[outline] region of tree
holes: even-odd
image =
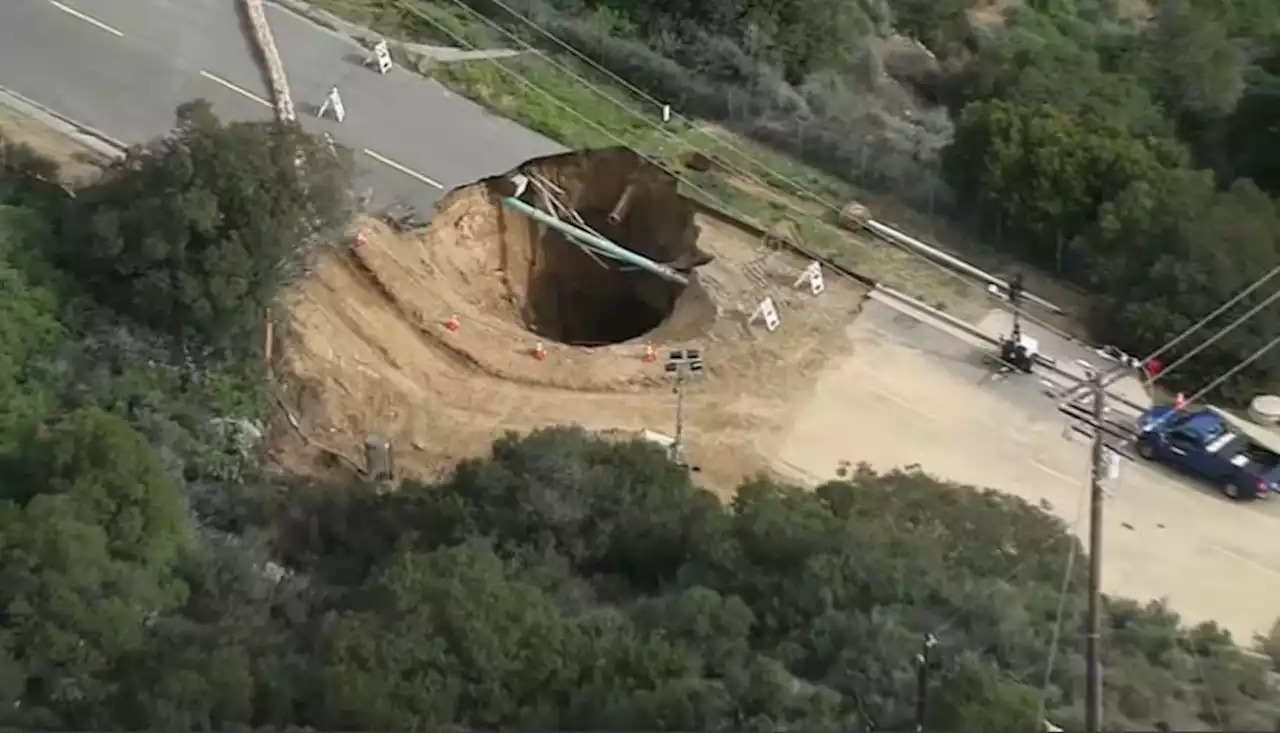
[[[86,524],[104,530],[112,557],[150,567],[164,567],[173,561],[188,539],[185,508],[177,486],[143,436],[121,418],[93,407],[68,413],[27,433],[15,454],[3,467],[6,480],[0,488],[0,497],[24,505],[40,496],[65,496],[67,509]]]
[[[0,721],[25,727],[113,728],[111,702],[118,689],[118,663],[143,645],[147,618],[170,608],[180,591],[163,572],[114,557],[107,530],[83,520],[83,512],[69,495],[40,495],[20,509],[10,502],[0,502],[0,646],[11,661],[0,664],[5,673],[0,682],[11,686],[3,693],[16,701],[0,714]]]
[[[1248,85],[1240,102],[1227,125],[1226,155],[1230,157],[1234,175],[1251,179],[1273,195],[1280,192],[1280,39],[1274,39],[1264,45],[1248,78]]]
[[[295,125],[241,122],[222,124],[205,101],[194,101],[178,108],[178,127],[168,136],[130,150],[124,159],[109,167],[101,179],[80,191],[66,214],[62,260],[101,301],[147,325],[197,347],[197,352],[250,353],[259,346],[264,311],[282,284],[300,273],[307,251],[323,241],[335,241],[349,215],[348,189],[350,160],[346,153],[334,154]]]
[[[207,529],[179,563],[157,568],[115,554],[112,523],[78,505],[77,492],[39,493],[23,504],[0,503],[0,722],[30,727],[175,728],[306,725],[318,728],[541,728],[615,730],[838,730],[903,728],[914,716],[916,652],[926,631],[938,636],[929,728],[944,730],[1032,729],[1043,679],[1045,715],[1061,725],[1076,725],[1083,696],[1084,602],[1076,593],[1066,599],[1054,666],[1046,671],[1068,550],[1077,542],[1061,521],[1013,497],[942,482],[916,470],[879,475],[866,468],[812,492],[759,479],[744,486],[733,504],[683,513],[675,507],[702,507],[703,495],[661,453],[641,444],[610,443],[562,428],[500,440],[490,458],[468,463],[447,481],[381,497],[354,486],[362,498],[298,512],[296,505],[316,487],[301,487],[272,504],[312,528],[314,543],[296,546],[291,524],[249,511],[235,537]],[[1260,729],[1277,718],[1280,697],[1266,678],[1266,663],[1246,657],[1216,626],[1188,628],[1164,606],[1106,598],[1107,719],[1123,730],[1194,729],[1220,717],[1232,729]],[[635,528],[657,533],[650,511],[683,527],[658,537],[687,544],[651,569],[642,559],[619,565],[616,553],[650,553],[657,545],[633,541]],[[597,532],[556,508],[581,502],[594,491],[603,497],[582,511],[613,530]],[[274,564],[288,543],[291,571]]]
[[[1090,284],[1102,295],[1096,306],[1093,323],[1096,334],[1132,353],[1146,353],[1162,344],[1236,294],[1280,262],[1280,216],[1274,201],[1250,182],[1239,182],[1227,191],[1215,191],[1211,174],[1184,170],[1157,180],[1135,182],[1110,203],[1100,208],[1098,224],[1083,236],[1077,247],[1088,264]],[[1202,386],[1270,340],[1266,326],[1280,311],[1269,307],[1184,365],[1170,377],[1169,386]],[[1280,360],[1274,354],[1264,357],[1223,386],[1220,396],[1235,401],[1250,399],[1252,385],[1269,383],[1280,375]],[[1216,325],[1225,326],[1268,295],[1258,292],[1221,317]],[[1183,350],[1197,347],[1199,340],[1184,344]]]
[[[937,54],[944,56],[962,50],[970,31],[966,12],[973,4],[967,0],[891,0],[890,5],[893,12],[894,25],[901,32],[917,40]]]
[[[1244,89],[1244,55],[1225,29],[1212,14],[1197,9],[1187,2],[1162,2],[1151,32],[1158,68],[1162,70],[1161,83],[1162,96],[1172,110],[1204,119],[1223,119],[1234,110]]]
[[[1015,730],[1030,731],[1042,728],[1042,721],[1037,719],[1038,708],[1037,691],[1027,685],[1003,678],[973,655],[965,655],[960,658],[940,686],[940,692],[935,697],[930,715],[937,721],[932,727],[966,733],[978,733],[997,730]]]
[[[365,608],[335,617],[322,632],[321,647],[323,697],[316,701],[320,718],[340,727],[377,727],[418,729],[456,722],[482,727],[555,727],[557,697],[575,688],[581,641],[571,626],[559,618],[550,599],[537,588],[511,577],[509,568],[485,546],[473,543],[424,555],[413,553],[399,555],[367,586]],[[394,636],[383,632],[394,627]]]
[[[621,447],[604,445],[579,429],[558,428],[536,431],[524,439],[513,435],[495,442],[492,460],[463,462],[450,481],[448,491],[465,500],[471,530],[517,545],[548,546],[563,555],[582,572],[618,574],[639,587],[656,587],[670,579],[700,546],[709,520],[718,514],[718,501],[711,493],[693,488],[687,473],[672,465],[659,448],[645,441],[634,441]]]
[[[20,262],[30,250],[40,250],[52,239],[35,218],[33,211],[0,205],[0,455],[8,449],[20,430],[31,420],[40,417],[53,406],[54,396],[48,382],[40,378],[39,366],[51,358],[66,338],[66,330],[58,319],[59,298],[55,290],[40,282],[35,282]]]
[[[1179,151],[1157,140],[1141,141],[1112,126],[1087,120],[1075,120],[1047,105],[1027,107],[1004,102],[978,102],[966,107],[958,124],[955,138],[944,152],[944,173],[950,185],[971,203],[998,217],[1009,232],[1024,237],[1022,254],[1060,270],[1079,272],[1082,264],[1068,260],[1067,244],[1096,218],[1099,209],[1134,181],[1156,179],[1183,161]]]

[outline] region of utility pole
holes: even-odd
[[[1086,733],[1102,733],[1102,717],[1101,610],[1101,589],[1102,524],[1104,493],[1103,480],[1106,472],[1107,448],[1104,443],[1105,400],[1106,396],[1104,376],[1100,371],[1094,371],[1090,376],[1093,395],[1092,413],[1094,433],[1091,458],[1088,605],[1086,691]]]
[[[676,414],[675,432],[670,449],[670,457],[673,462],[683,465],[684,401],[684,390],[687,375],[700,373],[704,368],[704,363],[699,349],[671,350],[664,364],[664,371],[675,376]]]
[[[924,730],[927,707],[928,680],[931,669],[930,652],[938,642],[937,638],[931,633],[927,633],[923,642],[921,652],[916,655],[917,671],[917,693],[915,715],[915,732],[920,733]]]

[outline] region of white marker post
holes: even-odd
[[[343,122],[345,118],[345,109],[337,86],[333,86],[328,93],[324,102],[321,106],[317,113],[317,117],[323,118],[327,110],[332,112],[335,120],[339,122]]]
[[[664,104],[663,107],[662,113],[663,123],[670,123],[671,113],[671,109],[669,104]]]
[[[380,74],[386,74],[391,70],[393,66],[388,44],[386,40],[380,40],[373,46],[373,62]]]

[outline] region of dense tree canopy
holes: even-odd
[[[230,518],[197,501],[189,515],[130,519],[143,495],[112,492],[113,477],[136,474],[152,507],[177,502],[178,486],[159,477],[138,436],[117,419],[91,411],[71,415],[56,428],[80,448],[32,458],[40,493],[0,503],[0,553],[4,553],[0,650],[1,720],[7,724],[48,727],[210,727],[306,725],[330,729],[507,728],[589,730],[805,730],[900,729],[910,726],[915,707],[914,656],[926,632],[939,635],[928,725],[940,731],[1034,730],[1041,707],[1060,725],[1078,726],[1083,696],[1081,567],[1075,564],[1058,654],[1043,688],[1058,594],[1075,540],[1059,520],[1017,499],[950,484],[916,472],[877,475],[865,470],[812,492],[759,480],[743,486],[734,502],[724,507],[649,443],[605,443],[573,428],[499,439],[491,457],[462,464],[448,479],[379,496],[362,487],[259,486],[240,498],[235,542],[221,528]],[[1266,664],[1241,652],[1212,623],[1188,629],[1165,607],[1108,598],[1107,719],[1114,729],[1212,729],[1271,729],[1280,713],[1280,695],[1266,679]],[[129,549],[130,530],[145,525],[178,552],[144,557]],[[99,502],[119,501],[123,514],[103,514]]]
[[[218,121],[204,103],[182,107],[174,134],[138,149],[69,201],[31,150],[0,143],[0,727],[49,729],[152,728],[169,730],[301,726],[325,729],[908,730],[915,714],[915,656],[926,633],[936,634],[928,730],[1037,730],[1043,716],[1069,729],[1082,725],[1084,622],[1081,547],[1059,519],[1019,500],[906,470],[879,475],[864,469],[810,491],[759,478],[724,505],[650,443],[609,443],[571,428],[508,436],[440,481],[381,494],[364,485],[317,485],[260,473],[254,441],[229,440],[228,425],[259,434],[265,384],[249,357],[264,308],[314,247],[333,242],[345,220],[348,161],[295,127]],[[1275,89],[1280,88],[1280,6],[1268,1],[1159,3],[1147,19],[1100,0],[1030,0],[992,20],[984,3],[842,0],[613,3],[526,0],[558,32],[643,85],[716,120],[747,111],[735,126],[781,146],[794,145],[860,184],[913,176],[946,143],[942,172],[961,211],[974,209],[1018,256],[1071,278],[1098,296],[1092,327],[1101,337],[1140,352],[1159,343],[1280,262]],[[1213,623],[1188,627],[1164,604],[1105,599],[1106,721],[1113,730],[1277,730],[1280,699],[1269,661],[1246,652]],[[884,79],[869,38],[898,32],[924,43],[933,56],[909,82],[955,123],[893,121],[859,105]],[[1184,368],[1185,379],[1201,383],[1269,338],[1266,313]],[[1228,394],[1280,379],[1280,360],[1261,359]],[[852,148],[874,132],[888,143]],[[195,350],[221,359],[174,359]]]
[[[64,261],[102,302],[130,315],[142,323],[190,342],[197,350],[234,351],[255,347],[265,311],[281,284],[300,273],[307,248],[319,241],[332,241],[348,219],[349,158],[332,152],[296,127],[257,123],[221,123],[205,102],[197,101],[179,108],[177,128],[171,135],[133,149],[99,180],[78,192],[64,220]]]

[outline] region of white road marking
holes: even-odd
[[[274,106],[270,102],[244,89],[233,83],[207,71],[202,70],[198,73],[203,77],[255,102],[268,107]]]
[[[64,12],[99,28],[118,37],[123,37],[124,35],[121,31],[94,18],[55,0],[49,0],[50,4]]]
[[[1048,466],[1037,460],[1030,460],[1030,464],[1052,476],[1072,485],[1082,485],[1086,479],[1084,476],[1074,477],[1067,475]]]
[[[362,152],[373,159],[401,172],[427,184],[442,190],[445,188],[442,184],[428,177],[371,150],[365,148]]]

